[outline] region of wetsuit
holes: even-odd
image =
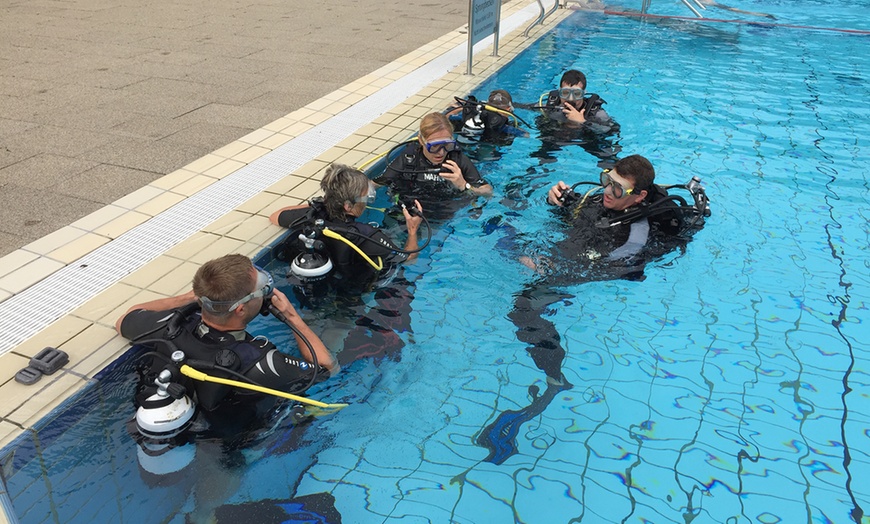
[[[398,247],[381,229],[366,223],[358,222],[351,216],[346,216],[342,223],[330,220],[321,198],[314,198],[309,207],[282,211],[279,215],[278,220],[279,225],[293,230],[281,246],[279,255],[282,260],[290,261],[305,248],[298,239],[298,234],[313,227],[315,220],[323,220],[325,226],[341,235],[356,246],[372,260],[382,263],[385,269],[380,272],[363,258],[359,253],[346,243],[330,237],[321,236],[337,273],[332,280],[333,284],[339,281],[350,287],[359,288],[367,286],[381,273],[406,260],[409,255],[395,251]]]
[[[351,216],[341,225],[329,220],[321,199],[313,199],[309,207],[284,211],[278,215],[278,224],[293,230],[276,250],[277,258],[290,263],[303,248],[297,233],[313,225],[314,220],[321,219],[333,229],[347,230],[341,234],[356,245],[371,258],[383,261],[384,269],[378,272],[354,250],[341,241],[321,236],[325,244],[335,268],[324,282],[330,291],[323,289],[312,290],[300,285],[294,286],[294,294],[304,308],[312,312],[306,315],[306,323],[322,331],[339,329],[340,319],[346,319],[345,326],[348,332],[336,357],[342,368],[363,357],[397,356],[404,343],[398,334],[410,330],[410,317],[414,286],[405,278],[402,263],[408,259],[408,254],[393,251],[394,244],[383,230],[366,223],[357,222]],[[376,240],[377,244],[353,233],[362,233]],[[362,296],[374,286],[374,295]]]
[[[245,331],[223,332],[210,327],[202,321],[198,306],[192,305],[181,309],[160,311],[135,310],[125,316],[120,326],[122,336],[135,342],[147,343],[153,346],[153,350],[167,357],[176,349],[183,351],[186,358],[218,365],[236,372],[262,386],[287,392],[300,393],[316,373],[315,380],[328,378],[330,371],[320,366],[315,372],[315,367],[306,361],[283,354],[267,339],[260,337],[255,338]],[[227,386],[194,380],[180,376],[173,379],[184,385],[198,407],[206,411],[216,410],[222,403],[243,399],[261,398],[260,394]],[[168,361],[154,356],[150,365],[140,370],[141,378],[137,399],[147,398],[151,393],[156,375],[165,368]],[[235,380],[239,378],[219,370],[201,369],[209,374]],[[172,342],[167,344],[156,340]],[[191,367],[198,367],[192,362]]]
[[[480,142],[492,143],[498,145],[509,145],[515,136],[529,136],[526,132],[512,123],[512,117],[500,112],[487,109],[483,103],[478,103],[473,96],[469,96],[462,108],[462,112],[448,117],[454,126],[454,131],[466,137],[477,137]]]
[[[597,94],[591,93],[584,97],[580,105],[575,107],[581,112],[585,111],[584,116],[586,120],[583,126],[596,133],[601,134],[608,134],[618,129],[618,125],[601,106],[607,102]],[[560,107],[567,103],[571,103],[560,99],[559,90],[553,90],[548,93],[546,101],[543,105],[545,114],[552,120],[565,123],[567,120]]]
[[[672,238],[670,242],[658,242],[669,233],[672,216],[667,213],[661,213],[649,218],[635,213],[647,203],[622,211],[613,211],[604,207],[601,194],[589,198],[584,205],[558,209],[568,228],[564,239],[552,247],[550,260],[553,264],[543,276],[528,284],[515,296],[513,308],[508,316],[516,327],[517,339],[528,344],[527,349],[536,366],[547,375],[547,388],[541,395],[537,386],[530,386],[531,403],[523,409],[503,412],[483,430],[478,438],[478,444],[489,449],[490,453],[486,460],[499,464],[517,451],[515,439],[522,424],[541,413],[559,391],[573,387],[562,374],[562,363],[566,354],[556,327],[549,319],[548,310],[555,304],[575,297],[562,289],[583,282],[621,278],[633,280],[641,280],[645,261],[684,244],[685,240]],[[648,191],[650,195],[660,196],[662,188]]]
[[[459,208],[476,196],[472,192],[458,189],[440,175],[441,166],[433,164],[425,157],[422,145],[415,141],[405,146],[397,157],[388,165],[383,174],[373,180],[377,184],[387,186],[391,196],[398,196],[399,200],[407,205],[413,205],[413,200],[419,200],[429,221],[449,219]],[[486,184],[479,172],[469,158],[459,150],[448,152],[446,159],[454,161],[462,171],[463,177],[470,185],[476,188]]]
[[[542,144],[541,149],[530,156],[550,161],[554,158],[551,153],[569,145],[578,145],[592,155],[599,159],[599,166],[603,168],[612,167],[621,148],[613,139],[619,133],[619,126],[601,106],[606,102],[596,94],[586,95],[577,110],[585,112],[586,123],[580,124],[570,124],[560,108],[565,102],[559,96],[558,89],[549,92],[541,110],[543,114],[536,119],[536,124]]]

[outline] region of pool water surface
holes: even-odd
[[[459,210],[448,222],[436,224],[431,246],[384,285],[409,292],[403,311],[410,323],[389,326],[390,352],[347,357],[341,374],[309,391],[311,398],[351,404],[338,413],[300,422],[286,409],[277,411],[268,427],[234,446],[207,438],[181,447],[161,476],[147,472],[125,425],[132,415],[133,360],[120,361],[39,435],[46,449],[17,448],[5,478],[19,522],[230,522],[338,522],[566,523],[571,522],[866,522],[870,501],[870,393],[865,335],[868,293],[868,167],[870,42],[867,35],[786,27],[782,24],[868,30],[867,18],[858,3],[743,1],[728,5],[777,17],[720,14],[758,23],[706,23],[577,11],[471,94],[484,99],[492,88],[508,89],[516,102],[536,103],[569,67],[582,70],[622,129],[607,145],[621,156],[638,153],[652,160],[660,184],[679,184],[699,175],[712,202],[712,216],[689,244],[647,264],[639,279],[584,279],[559,287],[564,296],[545,310],[567,353],[560,369],[572,387],[555,387],[532,360],[509,317],[516,296],[539,277],[516,260],[521,255],[546,256],[548,247],[565,234],[543,199],[552,183],[597,179],[600,159],[576,144],[543,141],[536,131],[497,148],[467,146],[495,194]],[[339,348],[361,318],[385,321],[374,294],[349,307],[326,300],[301,312],[331,349]],[[250,331],[266,330],[279,346],[290,337],[273,319],[260,319]],[[262,259],[286,291],[286,265],[266,253]],[[482,435],[509,449],[495,460]],[[656,8],[665,14],[686,15],[677,3]],[[537,112],[518,108],[517,115],[533,124]]]

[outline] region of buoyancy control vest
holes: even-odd
[[[154,343],[155,351],[169,357],[176,348],[184,353],[186,361],[200,361],[226,368],[243,375],[252,369],[266,353],[277,348],[265,338],[255,338],[246,332],[240,341],[233,334],[210,329],[203,322],[196,308],[186,307],[175,311],[160,335],[154,338],[166,340],[171,344]],[[195,393],[195,402],[201,408],[207,411],[214,410],[233,389],[229,386],[193,380],[185,376],[173,376],[174,381],[182,384],[189,393]],[[165,368],[166,361],[154,358],[151,363],[143,366],[139,369],[140,379],[136,398],[137,404],[152,394],[154,379],[161,370]],[[235,378],[218,370],[210,372],[217,376]]]
[[[462,106],[462,126],[460,130],[464,133],[475,134],[486,133],[496,133],[509,124],[509,117],[505,114],[488,109],[484,103],[479,101],[471,94]]]
[[[330,221],[322,198],[315,198],[310,201],[310,205],[306,213],[290,225],[291,232],[279,247],[277,253],[279,260],[291,262],[300,254],[310,249],[326,251],[335,270],[345,279],[361,283],[369,280],[379,272],[353,246],[357,248],[381,267],[408,257],[396,252],[397,246],[377,227],[350,219],[344,222]],[[310,248],[299,238],[299,234],[315,239]],[[336,233],[343,238],[336,238],[323,234],[324,228]]]

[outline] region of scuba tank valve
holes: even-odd
[[[293,274],[304,281],[316,281],[324,279],[329,272],[333,269],[333,265],[328,255],[328,252],[323,241],[316,239],[318,231],[323,231],[324,225],[324,220],[315,220],[315,229],[309,232],[300,233],[298,238],[302,241],[306,250],[298,255],[291,264],[290,268]]]
[[[156,439],[170,438],[182,432],[187,428],[195,413],[195,406],[187,395],[184,387],[172,382],[172,372],[165,368],[154,381],[158,391],[142,402],[136,413],[136,425],[139,432],[146,437]]]

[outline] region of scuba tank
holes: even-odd
[[[196,408],[183,386],[172,382],[172,374],[169,370],[163,369],[153,383],[157,386],[157,391],[142,401],[136,412],[136,426],[138,431],[142,436],[157,440],[171,438],[186,430],[193,418]],[[172,361],[177,362],[183,361],[184,355],[180,350],[172,353]]]
[[[297,238],[301,241],[305,249],[294,257],[290,265],[290,271],[298,280],[306,295],[317,294],[326,283],[327,276],[332,271],[334,266],[330,257],[326,244],[321,240],[317,239],[318,229],[310,229],[299,234]],[[319,219],[314,222],[316,227],[322,232],[324,221]]]

